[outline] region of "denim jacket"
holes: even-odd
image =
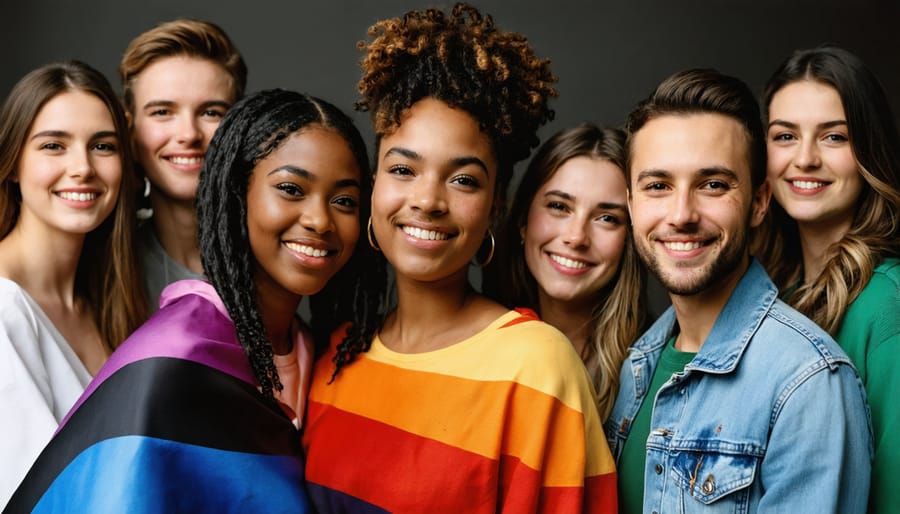
[[[754,259],[720,314],[700,350],[682,372],[674,374],[659,390],[653,402],[644,481],[644,512],[663,514],[692,513],[865,513],[873,454],[871,428],[863,386],[850,360],[826,332],[778,299],[776,288],[761,265]],[[617,461],[651,380],[663,348],[677,326],[672,307],[632,347],[621,371],[621,386],[606,428],[609,444]]]

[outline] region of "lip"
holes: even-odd
[[[161,158],[168,163],[169,166],[182,171],[191,172],[195,172],[200,170],[205,160],[205,153],[195,153],[174,153],[163,155]]]
[[[96,205],[103,196],[103,192],[97,188],[76,187],[74,188],[65,188],[52,191],[53,195],[64,204],[70,207],[78,209],[89,209]]]
[[[833,183],[822,179],[814,177],[793,177],[785,179],[790,190],[794,193],[800,195],[815,195],[826,189]]]
[[[597,265],[588,261],[547,251],[545,254],[550,265],[558,272],[565,275],[575,276],[585,274]],[[571,265],[573,264],[581,267],[575,267]]]
[[[322,267],[328,265],[339,252],[335,249],[331,248],[322,241],[300,240],[283,240],[282,245],[299,261],[304,265],[308,267]]]

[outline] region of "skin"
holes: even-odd
[[[760,224],[768,207],[770,191],[766,183],[754,193],[751,182],[748,135],[738,121],[723,115],[704,113],[687,115],[663,115],[648,122],[632,137],[632,162],[629,204],[636,247],[641,259],[668,290],[681,328],[675,346],[682,351],[698,351],[731,293],[749,266],[748,230]]]
[[[525,262],[538,285],[539,304],[542,318],[563,331],[581,354],[590,334],[592,312],[602,293],[616,275],[624,251],[627,219],[627,199],[625,178],[621,169],[609,161],[580,155],[564,162],[537,192],[530,206],[526,225],[522,230]]]
[[[769,107],[769,123],[767,136],[768,176],[776,200],[797,223],[803,256],[805,280],[809,282],[820,274],[824,266],[824,254],[828,247],[839,240],[849,231],[855,211],[855,206],[864,184],[851,143],[845,114],[840,96],[832,86],[812,80],[804,80],[787,84],[774,95]]]
[[[75,274],[86,234],[97,228],[112,212],[117,204],[122,175],[120,145],[111,114],[100,99],[85,92],[73,90],[59,94],[48,101],[35,118],[26,140],[13,178],[19,185],[22,195],[19,219],[9,235],[0,242],[0,275],[16,282],[37,302],[91,373],[95,374],[107,358],[100,334],[93,321],[90,309],[77,298],[74,291]]]
[[[210,141],[224,114],[234,101],[233,80],[224,67],[210,60],[184,56],[175,56],[155,60],[137,75],[133,86],[134,111],[129,114],[137,159],[152,185],[150,199],[154,211],[153,220],[156,235],[168,255],[187,268],[198,273],[202,272],[197,239],[194,202],[199,181],[199,173]]]
[[[346,264],[353,252],[359,236],[359,210],[361,170],[347,142],[337,132],[315,125],[293,134],[264,159],[257,163],[250,176],[247,195],[247,224],[250,246],[256,263],[254,276],[261,314],[274,350],[281,355],[291,351],[290,329],[296,309],[302,297],[320,291],[337,271]]]
[[[492,210],[498,164],[491,144],[472,115],[428,97],[409,108],[394,131],[383,136],[380,143],[372,200],[372,225],[378,244],[395,270],[399,306],[386,320],[380,336],[387,348],[404,353],[418,353],[450,346],[477,333],[506,311],[503,307],[474,293],[467,282],[467,268],[487,234]]]

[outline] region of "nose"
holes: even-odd
[[[95,174],[94,166],[90,154],[90,150],[86,148],[79,150],[76,149],[70,152],[71,158],[68,165],[69,174],[72,178],[77,177],[86,180]]]
[[[322,234],[334,231],[335,227],[327,199],[315,199],[311,198],[306,202],[302,202],[302,209],[299,219],[300,224],[306,229],[318,234]]]
[[[692,225],[698,223],[699,219],[696,203],[696,199],[690,190],[685,190],[676,193],[673,198],[673,203],[669,216],[670,220],[670,224],[676,227],[683,227]]]
[[[567,246],[573,248],[582,248],[590,246],[590,240],[586,226],[589,220],[578,217],[571,217],[567,222],[564,228],[563,239],[563,243]]]
[[[821,166],[821,159],[820,152],[815,140],[811,139],[808,139],[800,143],[794,156],[794,166],[801,170],[816,169]]]
[[[413,188],[412,195],[412,209],[427,213],[429,215],[436,216],[446,212],[447,208],[444,184],[440,178],[432,178],[425,176],[421,176],[416,182]]]
[[[176,138],[179,143],[191,146],[197,145],[203,139],[203,133],[199,127],[198,121],[194,116],[184,115],[179,117],[177,124],[177,131]]]

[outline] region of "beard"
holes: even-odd
[[[705,291],[724,278],[737,271],[746,255],[748,247],[748,232],[746,223],[740,230],[734,233],[734,239],[728,245],[721,248],[714,261],[698,267],[694,265],[684,265],[695,269],[687,277],[679,278],[674,277],[664,271],[651,247],[656,243],[635,239],[635,246],[641,260],[648,269],[666,289],[669,293],[681,296],[691,296]]]

